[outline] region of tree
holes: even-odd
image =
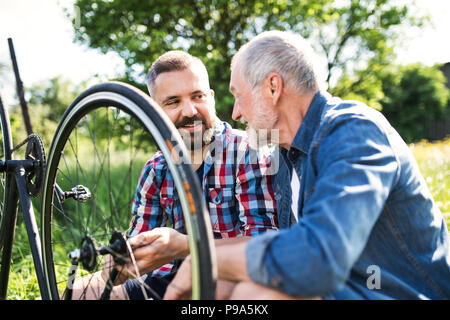
[[[34,85],[26,90],[29,97],[30,114],[34,120],[33,125],[43,140],[46,147],[49,147],[57,126],[66,110],[75,99],[80,94],[92,83],[97,83],[99,79],[93,78],[80,84],[76,84],[59,76],[50,79]],[[82,120],[84,128],[89,127],[92,133],[95,132],[95,139],[97,144],[108,143],[111,135],[110,128],[107,124],[111,122],[111,117],[115,118],[114,125],[114,133],[122,138],[115,141],[113,148],[120,150],[129,143],[129,138],[132,131],[134,141],[139,143],[141,149],[149,149],[154,148],[155,141],[149,141],[148,136],[144,132],[134,131],[138,125],[132,122],[129,122],[127,117],[123,117],[112,108],[104,108],[102,111],[98,110],[95,113],[86,115]],[[26,136],[21,124],[23,123],[17,116],[18,110],[16,106],[12,113],[12,127],[17,138],[17,142],[23,140]]]
[[[48,119],[55,122],[59,122],[63,114],[68,107],[83,90],[87,87],[86,83],[77,84],[77,85],[68,80],[64,79],[60,76],[56,76],[40,83],[34,85],[27,89],[27,96],[29,96],[29,103],[32,105],[40,105],[47,106]]]
[[[31,119],[32,119],[34,132],[38,133],[42,139],[47,150],[49,148],[58,124],[63,114],[68,107],[80,92],[87,87],[87,83],[81,83],[76,85],[69,81],[60,77],[55,77],[48,80],[35,84],[33,86],[24,89]],[[18,144],[28,136],[23,124],[23,119],[19,105],[13,105],[10,110],[10,118],[12,135],[14,144]]]
[[[450,91],[445,85],[446,80],[438,65],[429,67],[418,64],[409,64],[411,65],[392,67],[382,78],[382,89],[384,93],[384,98],[380,100],[383,114],[388,118],[391,123],[398,131],[405,141],[409,143],[424,139],[427,127],[432,121],[440,118],[449,113]]]
[[[79,17],[73,17],[76,40],[93,48],[99,48],[102,52],[115,51],[124,59],[127,69],[125,79],[143,88],[145,73],[157,56],[170,49],[184,49],[204,60],[209,72],[211,85],[216,92],[216,100],[219,116],[230,118],[233,100],[228,91],[229,67],[232,56],[240,46],[257,34],[265,30],[278,29],[296,32],[312,40],[312,44],[326,60],[326,80],[331,88],[337,83],[336,79],[345,76],[353,82],[357,82],[364,73],[357,71],[366,69],[369,61],[385,64],[390,61],[397,33],[394,27],[404,23],[419,25],[424,22],[424,17],[411,17],[409,13],[413,4],[403,4],[393,0],[348,0],[337,2],[330,0],[301,1],[297,0],[270,0],[266,1],[246,0],[173,0],[169,2],[160,0],[146,1],[114,0],[77,0],[75,4],[79,10]]]

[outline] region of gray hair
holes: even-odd
[[[237,61],[241,61],[241,75],[254,89],[260,85],[270,72],[276,72],[281,76],[288,86],[300,94],[304,94],[316,92],[319,88],[315,63],[316,56],[312,48],[304,38],[298,35],[280,31],[268,31],[260,34],[239,49],[239,51],[233,57],[231,65],[233,67]]]
[[[209,84],[208,74],[207,70],[205,66],[202,61],[198,58],[193,56],[186,52],[177,50],[172,50],[174,51],[169,51],[160,56],[152,65],[148,72],[147,77],[147,85],[150,95],[154,97],[154,84],[156,79],[161,73],[175,71],[182,71],[187,69],[193,65],[197,65],[201,67]]]

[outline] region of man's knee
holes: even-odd
[[[104,290],[106,284],[101,275],[101,271],[87,276],[75,281],[73,285],[72,296],[72,300],[99,300]],[[128,295],[124,285],[118,285],[120,286],[115,286],[111,292],[110,300],[129,300]]]
[[[318,300],[322,299],[319,297],[307,298],[303,298],[289,295],[277,290],[264,286],[258,284],[253,282],[240,282],[235,286],[233,291],[230,297],[230,300],[302,300],[306,299]]]

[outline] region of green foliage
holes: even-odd
[[[88,87],[88,83],[86,82],[76,85],[69,81],[59,77],[55,77],[46,81],[25,89],[27,96],[31,96],[28,100],[28,109],[32,123],[33,131],[38,134],[42,138],[45,150],[48,152],[59,122],[66,110],[80,93]],[[135,119],[130,120],[130,117],[114,108],[104,108],[88,114],[81,120],[83,128],[88,131],[83,133],[79,131],[80,136],[88,135],[83,137],[88,140],[93,138],[90,134],[95,136],[96,143],[100,145],[111,143],[111,134],[116,137],[111,147],[116,151],[120,151],[129,148],[131,143],[138,144],[140,148],[149,152],[155,150],[155,142],[153,138],[141,129],[141,124]],[[27,135],[23,122],[22,112],[20,106],[16,105],[11,108],[9,112],[13,142],[14,146],[26,139]],[[25,153],[25,146],[16,153],[16,157],[19,157]]]
[[[31,250],[30,248],[23,216],[19,201],[18,206],[18,212],[15,232],[14,237],[14,242],[12,250],[12,257],[10,273],[8,285],[7,298],[9,300],[38,300],[42,299],[40,294],[38,282],[35,271]],[[40,198],[33,198],[32,202],[38,225],[40,221],[39,218],[40,202]]]
[[[86,83],[75,85],[70,81],[58,76],[45,81],[26,89],[27,93],[30,97],[28,103],[31,105],[41,105],[50,107],[46,116],[50,121],[58,122],[69,105],[73,102],[77,95],[83,91],[86,87]]]
[[[446,220],[448,229],[450,226],[450,137],[446,138],[446,139],[432,143],[424,141],[412,144],[410,144],[410,148],[414,155],[418,163],[420,170],[424,177],[430,191],[437,206],[444,216]]]
[[[83,83],[75,85],[71,82],[60,77],[56,77],[34,85],[25,89],[29,114],[32,125],[33,132],[37,133],[42,139],[46,150],[48,150],[59,122],[64,112],[82,90],[87,87],[87,83]],[[13,142],[16,145],[25,139],[27,136],[21,109],[19,105],[15,105],[11,107],[9,112]]]
[[[382,111],[399,133],[408,143],[420,140],[425,136],[426,126],[433,120],[435,120],[449,113],[450,91],[445,85],[445,78],[438,66],[429,67],[418,64],[412,64],[410,65],[393,67],[382,76],[382,90],[384,93],[384,98],[380,100],[382,107]]]
[[[13,262],[11,266],[9,282],[7,300],[42,300],[41,295],[39,289],[38,281],[34,270],[34,266],[31,253],[26,255],[22,254],[22,249],[20,246],[17,250],[20,254],[17,259]]]
[[[357,71],[355,77],[345,74],[331,91],[331,93],[344,99],[352,99],[361,101],[383,113],[408,144],[425,138],[428,125],[434,121],[449,113],[450,91],[445,85],[445,77],[439,69],[439,65],[431,67],[415,64],[404,66],[397,66],[369,61],[368,69]]]
[[[368,64],[367,69],[356,71],[355,75],[351,76],[348,74],[344,74],[336,85],[336,86],[329,90],[334,95],[347,100],[357,100],[362,102],[375,109],[380,111],[382,108],[380,101],[385,96],[382,85],[382,76],[385,72],[386,64],[382,64],[372,59]]]
[[[29,104],[29,112],[33,128],[33,132],[39,134],[43,141],[45,150],[49,150],[52,139],[57,127],[57,122],[50,120],[51,116],[51,105],[33,105]],[[27,133],[23,123],[24,123],[20,107],[15,105],[10,112],[10,119],[13,143],[15,146],[21,142],[27,137]],[[22,157],[25,153],[25,145],[21,150],[22,154],[19,153],[18,157]]]
[[[232,56],[240,47],[255,35],[265,30],[278,29],[296,32],[310,39],[313,45],[327,59],[327,84],[336,83],[340,75],[346,75],[356,81],[365,73],[354,70],[365,70],[367,61],[382,63],[390,61],[397,33],[394,27],[404,23],[419,25],[424,21],[423,17],[410,17],[409,13],[413,4],[404,5],[392,0],[362,1],[350,0],[337,2],[329,0],[302,1],[298,0],[270,0],[266,1],[216,0],[133,1],[125,0],[78,0],[74,3],[79,9],[80,15],[77,19],[73,17],[76,40],[93,48],[98,48],[103,52],[114,51],[122,57],[127,67],[125,77],[129,82],[143,86],[145,73],[156,58],[167,50],[178,49],[186,50],[202,59],[208,68],[211,85],[216,93],[216,108],[219,116],[230,121],[233,99],[228,90],[230,72],[229,67]],[[366,91],[361,88],[361,95]]]

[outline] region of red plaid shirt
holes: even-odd
[[[217,119],[213,138],[203,164],[203,176],[202,183],[203,198],[209,210],[213,232],[215,238],[227,238],[241,236],[251,236],[270,230],[276,230],[276,206],[274,194],[272,187],[272,175],[270,165],[270,155],[258,154],[248,146],[248,142],[245,132],[232,129],[230,125]],[[158,227],[166,226],[168,221],[179,232],[186,233],[184,226],[184,218],[172,175],[168,170],[166,162],[161,152],[157,152],[147,163],[144,167],[136,190],[132,213],[133,217],[131,226],[130,235],[134,236],[142,232]],[[153,275],[164,275],[171,271],[171,263],[155,271]]]

